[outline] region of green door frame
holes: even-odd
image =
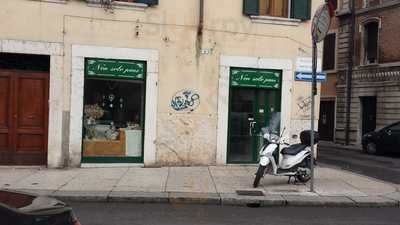
[[[131,61],[141,63],[143,63],[144,67],[143,69],[144,71],[143,83],[144,87],[144,98],[143,107],[142,111],[143,119],[141,119],[141,127],[143,127],[142,143],[141,156],[139,157],[131,157],[127,156],[123,157],[83,157],[83,154],[82,157],[81,162],[84,163],[104,163],[108,164],[117,163],[143,163],[144,161],[144,140],[145,132],[144,132],[146,128],[145,125],[145,121],[146,95],[146,91],[147,63],[146,61],[128,60],[122,60],[125,61]],[[113,80],[131,80],[130,78],[124,77],[119,78],[110,76],[108,79]],[[87,77],[87,73],[86,69],[87,67],[88,59],[94,59],[92,58],[85,58],[85,78]],[[91,75],[89,79],[91,78],[95,79],[97,78],[106,79],[108,78],[103,75],[104,76],[97,76]],[[82,136],[81,140],[82,142],[81,146],[82,150],[82,155],[83,153],[83,137],[84,135],[82,131]],[[84,83],[84,89],[85,87],[85,81]],[[83,122],[83,117],[82,119],[82,124]],[[82,110],[84,110],[83,107]]]
[[[232,81],[231,77],[232,69],[249,69],[247,68],[230,67],[230,71],[229,88],[228,117],[228,122],[227,143],[227,147],[226,162],[229,164],[252,164],[258,162],[258,148],[261,146],[257,146],[257,138],[252,138],[252,161],[230,161],[229,158],[230,139],[231,131],[231,109],[232,95],[232,91],[236,89],[255,89],[256,93],[255,95],[257,105],[259,102],[260,90],[269,91],[267,92],[275,91],[275,97],[274,101],[275,101],[274,107],[276,112],[281,112],[282,102],[281,103],[282,87],[282,74],[283,74],[282,70],[258,69],[252,69],[255,70],[280,72],[279,84],[279,88],[275,89],[259,87],[253,86],[255,87],[244,87],[232,86]],[[263,110],[268,109],[264,115],[264,120],[269,121],[271,113],[271,108],[266,105]],[[259,117],[259,113],[256,113],[258,106],[257,108],[255,104],[253,107],[253,112],[255,116]],[[272,93],[269,93],[265,96],[268,96]]]

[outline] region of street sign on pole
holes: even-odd
[[[304,72],[296,71],[295,74],[295,80],[298,81],[305,81],[312,82],[312,72]],[[325,82],[327,78],[326,77],[326,73],[317,73],[316,76],[316,81],[319,82]]]
[[[312,54],[312,74],[311,97],[311,155],[311,176],[310,191],[314,192],[314,149],[314,133],[315,127],[314,129],[315,107],[315,95],[317,95],[317,88],[316,84],[317,80],[317,43],[322,41],[325,37],[329,29],[331,17],[330,16],[330,10],[328,4],[325,3],[319,7],[314,16],[312,24],[312,45],[313,49]]]

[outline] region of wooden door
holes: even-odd
[[[21,71],[0,71],[0,164],[15,165],[41,165],[46,164],[47,160],[48,118],[48,95],[49,77],[48,73]]]
[[[335,101],[321,101],[320,104],[320,112],[318,128],[320,139],[326,141],[333,141],[334,132],[335,118]]]
[[[370,97],[361,97],[362,111],[362,135],[375,130],[376,128],[376,112],[377,98],[374,96]]]

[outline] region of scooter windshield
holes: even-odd
[[[261,129],[264,135],[266,133],[279,135],[280,129],[281,113],[279,112],[273,112],[272,114],[271,112],[271,117],[269,121],[268,126],[266,127],[261,128]]]

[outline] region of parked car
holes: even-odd
[[[362,143],[363,149],[366,153],[371,154],[376,154],[378,155],[386,153],[400,153],[400,122],[396,122],[379,130],[367,133],[362,137]]]
[[[19,192],[4,190],[0,190],[0,224],[5,225],[80,225],[71,208],[65,203],[53,198],[33,195]]]

